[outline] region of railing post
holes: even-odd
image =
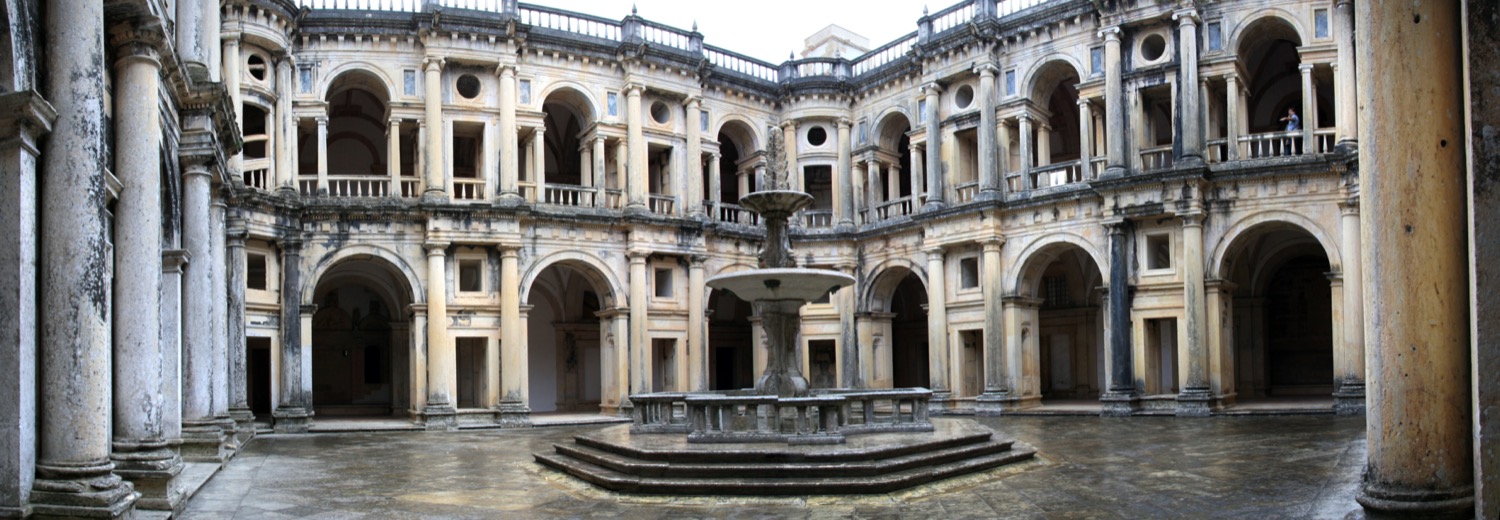
[[[922,16],[918,21],[918,44],[924,44],[929,41],[932,34],[932,22],[926,6],[924,6]]]
[[[519,18],[519,13],[518,0],[501,0],[502,11],[501,9],[502,18],[514,19]]]

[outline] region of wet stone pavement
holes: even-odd
[[[1358,507],[1353,500],[1365,459],[1364,418],[1323,416],[1164,418],[1028,417],[977,418],[980,422],[1039,450],[1037,460],[883,495],[757,498],[747,497],[622,495],[603,491],[534,463],[531,455],[597,426],[436,433],[390,432],[263,436],[254,440],[192,499],[184,516],[191,519],[251,518],[943,518],[1341,518]]]

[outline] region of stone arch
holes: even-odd
[[[1275,8],[1257,9],[1233,27],[1228,34],[1227,49],[1234,49],[1237,54],[1244,50],[1244,45],[1251,42],[1261,29],[1265,28],[1265,24],[1279,22],[1290,28],[1299,46],[1308,40],[1306,36],[1307,32],[1297,16],[1283,9]]]
[[[925,288],[929,283],[925,269],[915,262],[905,258],[891,258],[879,262],[867,271],[873,274],[865,278],[857,293],[861,298],[856,308],[856,312],[870,312],[884,310],[897,287],[907,273],[915,275]]]
[[[1101,272],[1101,280],[1107,280],[1109,265],[1100,247],[1079,234],[1067,232],[1056,232],[1039,237],[1031,241],[1016,257],[1022,260],[1013,264],[1006,274],[1003,282],[1009,294],[1024,295],[1032,295],[1036,293],[1035,283],[1041,273],[1058,255],[1066,250],[1068,245],[1079,248],[1092,259]]]
[[[1263,210],[1242,217],[1224,231],[1213,250],[1206,273],[1213,278],[1224,278],[1229,276],[1233,266],[1232,254],[1235,248],[1239,246],[1242,238],[1263,231],[1265,227],[1282,225],[1296,228],[1311,235],[1320,245],[1329,262],[1331,270],[1340,271],[1342,263],[1337,244],[1332,235],[1315,221],[1303,215],[1285,210]]]
[[[716,137],[721,133],[726,134],[738,141],[744,141],[737,144],[743,149],[738,150],[740,157],[748,156],[759,150],[762,137],[757,130],[760,126],[753,123],[749,118],[737,113],[729,113],[720,118],[717,126],[711,134]]]
[[[565,80],[550,82],[539,94],[537,98],[543,106],[549,102],[565,104],[577,112],[582,119],[590,123],[598,120],[598,116],[601,112],[598,108],[598,102],[587,87],[576,82]],[[560,96],[558,100],[552,101],[553,96]]]
[[[1040,106],[1047,106],[1046,102],[1059,81],[1063,80],[1070,73],[1081,81],[1086,75],[1081,62],[1074,56],[1062,53],[1054,53],[1046,56],[1038,60],[1026,76],[1026,82],[1021,92],[1025,92],[1034,103]]]
[[[537,279],[546,269],[555,265],[564,265],[573,269],[589,280],[594,287],[602,308],[609,308],[626,305],[625,291],[617,276],[603,261],[592,255],[577,251],[560,251],[538,258],[522,276],[520,301],[524,302],[529,301],[531,291]]]
[[[386,251],[370,246],[354,246],[325,256],[307,280],[305,299],[318,304],[310,322],[311,343],[303,346],[310,351],[311,364],[306,367],[311,378],[313,403],[318,414],[326,416],[388,416],[404,414],[417,395],[409,370],[412,355],[411,316],[408,305],[416,302],[415,283],[403,269],[404,264],[390,258]]]
[[[388,104],[395,96],[394,83],[381,68],[371,63],[360,61],[350,61],[340,64],[323,77],[326,78],[318,88],[319,95],[318,99],[326,101],[334,94],[343,89],[359,87],[371,92],[379,98],[383,104]]]
[[[897,105],[887,108],[874,118],[875,124],[869,137],[875,145],[885,148],[894,148],[900,136],[890,135],[904,121],[909,131],[916,128],[917,121],[903,106]]]
[[[302,285],[299,289],[300,303],[305,305],[315,303],[314,293],[319,283],[330,270],[348,261],[354,260],[373,259],[391,272],[393,280],[404,282],[404,287],[395,288],[401,291],[400,295],[407,303],[425,303],[424,292],[416,273],[400,254],[380,246],[364,244],[359,244],[341,248],[324,255],[302,280]]]

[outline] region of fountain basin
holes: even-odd
[[[815,300],[832,291],[852,284],[856,281],[852,276],[835,271],[803,268],[772,268],[724,274],[707,279],[706,285],[715,289],[728,290],[741,299],[752,302],[759,301],[779,301],[792,300],[805,302]]]
[[[764,216],[769,212],[781,212],[790,213],[806,208],[814,202],[814,198],[809,194],[804,192],[788,190],[767,190],[750,193],[740,198],[739,202],[741,206]]]

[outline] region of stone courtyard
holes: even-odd
[[[184,518],[701,518],[1341,518],[1359,507],[1354,500],[1366,455],[1363,417],[1259,416],[1184,420],[1168,418],[1029,417],[977,418],[981,423],[1038,449],[1037,460],[883,495],[762,498],[627,495],[605,492],[532,462],[532,454],[602,426],[467,431],[455,433],[383,432],[259,436],[191,499]]]

